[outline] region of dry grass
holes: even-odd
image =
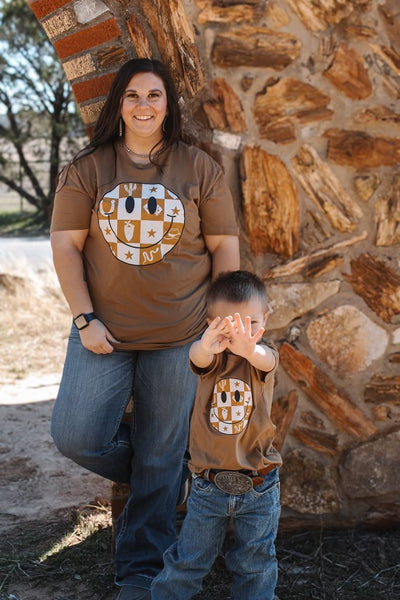
[[[12,383],[33,373],[38,374],[60,373],[62,367],[71,320],[70,314],[64,299],[55,280],[54,273],[49,269],[37,274],[28,272],[18,275],[0,274],[0,297],[1,309],[0,332],[0,380],[4,383]]]
[[[52,518],[45,522],[32,522],[16,527],[2,539],[0,558],[0,600],[38,600],[43,597],[52,600],[114,600],[118,591],[113,582],[111,518],[110,508],[100,504]],[[384,531],[352,530],[323,530],[278,536],[277,549],[279,564],[279,576],[277,595],[280,600],[394,600],[400,599],[400,530]],[[219,557],[196,600],[228,600],[231,577],[225,567],[223,557]],[[226,545],[231,543],[228,535]]]
[[[375,531],[357,530],[345,530],[305,532],[280,538],[277,545],[279,554],[280,576],[278,594],[281,600],[292,598],[300,600],[349,600],[353,599],[366,600],[374,600],[378,599],[395,600],[400,598],[400,530]]]
[[[62,514],[52,515],[46,522],[34,521],[18,524],[10,531],[3,535],[0,544],[0,600],[105,600],[114,599],[116,595],[116,588],[113,583],[113,572],[110,507],[99,504]]]
[[[340,530],[320,530],[278,536],[276,547],[279,565],[278,585],[276,591],[279,600],[376,600],[380,598],[387,600],[398,600],[400,596],[400,529],[390,531]],[[230,576],[225,567],[223,558],[219,556],[212,571],[205,581],[204,590],[195,600],[229,600]],[[226,544],[231,543],[228,536]]]

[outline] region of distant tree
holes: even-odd
[[[85,134],[73,99],[72,92],[56,53],[39,23],[34,17],[25,0],[0,0],[0,26],[1,30],[0,53],[0,181],[37,209],[41,216],[48,216],[54,194],[57,174],[61,168],[63,159],[68,153],[68,145],[76,144],[74,137]],[[70,147],[69,156],[75,151]]]

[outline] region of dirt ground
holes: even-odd
[[[1,431],[0,444],[1,466],[0,493],[0,600],[115,600],[117,593],[113,580],[112,536],[110,506],[110,483],[77,467],[58,453],[49,435],[50,414],[56,393],[63,361],[70,318],[50,268],[45,269],[0,273],[0,302],[2,307],[0,325],[0,413]],[[279,580],[277,594],[280,600],[378,600],[398,600],[400,596],[400,530],[374,531],[353,530],[333,531],[321,530],[278,535]],[[225,600],[229,598],[230,577],[220,556],[206,580],[198,600]]]
[[[60,378],[71,318],[49,262],[41,252],[32,264],[30,259],[13,261],[14,245],[10,245],[11,251],[0,254],[0,302],[1,306],[0,333],[0,452],[1,466],[0,489],[0,600],[38,600],[43,598],[51,600],[104,598],[104,577],[107,581],[111,600],[116,594],[112,579],[112,558],[110,501],[111,483],[80,468],[62,456],[55,448],[49,433],[50,417]],[[103,595],[95,595],[96,584]]]

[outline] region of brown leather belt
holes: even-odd
[[[260,470],[244,470],[234,471],[214,469],[206,469],[196,474],[208,481],[212,482],[220,489],[225,492],[233,494],[242,494],[247,492],[253,487],[262,484],[264,481],[263,475],[264,476],[275,468],[276,464],[271,464]]]

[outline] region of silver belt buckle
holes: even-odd
[[[232,471],[221,471],[215,474],[214,481],[215,485],[222,491],[229,494],[234,495],[239,495],[244,494],[250,491],[253,487],[253,483],[251,478],[243,473]]]

